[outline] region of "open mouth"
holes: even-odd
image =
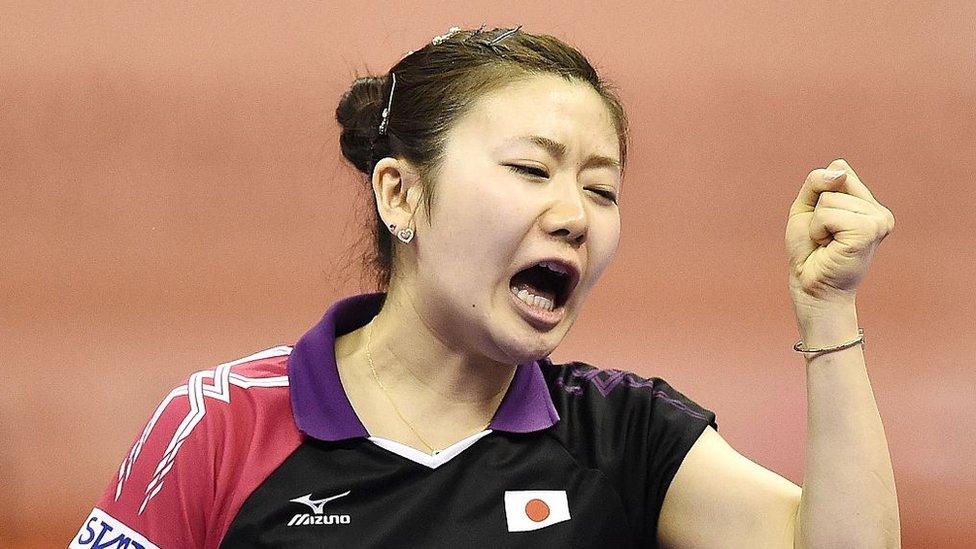
[[[551,312],[564,306],[568,300],[578,280],[578,275],[574,267],[561,262],[551,261],[541,261],[514,274],[510,281],[510,287],[513,294],[519,299],[529,305],[538,309]]]

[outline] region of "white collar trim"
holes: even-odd
[[[493,431],[488,429],[463,439],[433,455],[427,454],[407,445],[388,439],[373,436],[367,437],[371,442],[389,451],[416,463],[434,469],[446,463],[485,436]]]

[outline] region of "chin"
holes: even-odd
[[[515,364],[524,364],[543,358],[551,354],[564,339],[577,316],[577,306],[575,302],[568,304],[565,317],[557,324],[548,329],[538,325],[534,325],[519,314],[507,301],[500,310],[496,309],[494,313],[480,319],[486,323],[489,336],[494,342],[493,346],[501,356],[496,357],[496,361]],[[507,288],[505,294],[506,302],[509,298]]]
[[[537,332],[530,327],[526,326],[516,332],[503,335],[497,341],[497,345],[507,357],[507,361],[517,364],[522,364],[531,362],[545,357],[552,353],[563,339],[567,330],[559,326],[547,332]]]

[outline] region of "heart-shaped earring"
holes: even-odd
[[[409,243],[412,239],[414,235],[413,229],[409,228],[405,228],[400,230],[397,234],[397,238],[404,243]]]

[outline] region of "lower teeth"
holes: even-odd
[[[552,300],[541,296],[536,296],[530,293],[526,290],[516,290],[513,286],[511,290],[520,300],[533,307],[545,310],[551,312],[554,308],[554,304]]]

